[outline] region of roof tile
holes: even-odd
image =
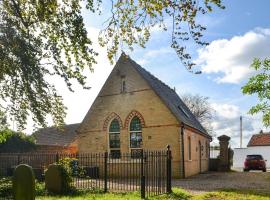
[[[249,147],[252,146],[270,146],[270,133],[263,133],[259,134],[256,134],[252,136],[247,146]]]
[[[155,92],[176,117],[179,121],[198,130],[203,133],[210,137],[211,137],[200,123],[185,104],[181,99],[176,92],[167,85],[153,75],[138,64],[134,61],[128,56],[127,56],[123,53],[121,57],[128,58],[128,60],[132,65],[149,84]]]
[[[39,145],[67,146],[73,142],[75,140],[76,136],[76,130],[79,126],[79,124],[68,124],[70,125],[65,125],[63,130],[61,130],[55,127],[51,127],[39,129],[38,131],[34,133],[34,136],[36,140],[36,144]]]

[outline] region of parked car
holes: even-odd
[[[247,156],[244,163],[244,171],[257,170],[263,170],[261,171],[266,172],[266,159],[265,161],[262,155],[247,155]]]

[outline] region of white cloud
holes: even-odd
[[[206,47],[198,50],[198,58],[195,60],[196,64],[202,67],[202,71],[207,74],[216,74],[219,76],[213,80],[219,83],[239,83],[243,80],[250,76],[253,72],[249,67],[255,57],[258,58],[264,58],[269,56],[270,36],[270,29],[257,28],[239,36],[235,36],[230,39],[219,39],[212,42]]]
[[[238,116],[240,116],[240,111],[239,107],[235,106],[236,105],[226,104],[222,104],[212,103],[211,105],[214,110],[216,111],[216,115],[220,117],[222,117],[228,119],[234,118]]]
[[[241,116],[240,107],[238,106],[233,104],[213,103],[211,105],[216,112],[215,112],[213,120],[211,124],[213,128],[214,134],[214,139],[213,143],[218,145],[218,142],[216,138],[221,135],[226,135],[230,137],[231,137],[230,145],[233,147],[239,147],[240,141],[240,114]],[[262,128],[261,116],[259,115],[252,116],[246,115],[244,115],[242,119],[243,119],[243,147],[245,147],[252,135],[258,133]]]

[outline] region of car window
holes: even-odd
[[[247,160],[263,160],[263,157],[260,155],[247,155]]]

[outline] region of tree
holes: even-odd
[[[8,128],[7,119],[4,113],[4,111],[3,113],[0,109],[0,131],[5,129]]]
[[[0,153],[13,153],[28,152],[34,150],[36,146],[35,147],[34,139],[32,136],[28,136],[23,133],[19,132],[16,132],[9,129],[5,129],[0,131]]]
[[[65,1],[43,0],[0,0],[0,99],[7,103],[2,105],[18,124],[23,129],[29,116],[39,125],[46,126],[46,117],[51,116],[56,126],[63,125],[66,112],[61,97],[57,92],[54,85],[48,81],[47,77],[54,76],[61,76],[68,87],[72,92],[72,80],[77,81],[87,90],[86,77],[83,73],[87,68],[91,73],[96,62],[97,49],[93,49],[92,40],[88,35],[81,12],[83,5],[90,12],[101,14],[101,0],[73,0]],[[165,19],[171,19],[172,29],[172,46],[188,70],[192,71],[191,55],[186,52],[185,42],[191,38],[199,45],[208,45],[202,39],[202,33],[206,28],[197,22],[197,17],[212,11],[214,5],[220,8],[224,8],[219,0],[203,0],[199,1],[189,0],[140,0],[136,1],[130,0],[111,0],[110,18],[104,22],[105,27],[100,33],[99,40],[100,46],[107,46],[108,58],[112,61],[119,48],[119,44],[123,44],[131,49],[136,45],[144,47],[151,35],[150,29],[155,26],[159,26],[167,30]]]
[[[213,117],[214,110],[211,106],[208,100],[210,99],[207,97],[201,96],[198,94],[194,95],[190,94],[184,94],[182,97],[183,102],[185,103],[196,118],[202,125],[207,131],[209,134],[213,133],[213,129],[211,125],[211,124]]]
[[[262,113],[263,115],[263,123],[267,128],[270,124],[270,72],[270,59],[266,59],[262,60],[258,59],[254,59],[253,64],[252,62],[251,68],[255,70],[256,74],[250,78],[248,82],[242,87],[242,90],[243,94],[252,95],[257,95],[258,99],[259,99],[259,103],[252,107],[249,111],[250,114]]]

